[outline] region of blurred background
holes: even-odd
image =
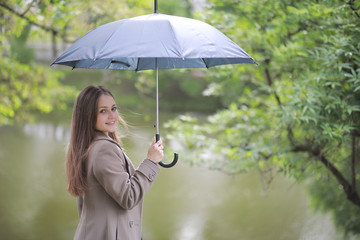
[[[166,146],[166,163],[172,159],[172,152],[178,151],[181,158],[175,167],[162,170],[153,186],[145,197],[143,221],[143,239],[148,240],[176,239],[183,240],[203,240],[228,239],[319,240],[360,239],[359,157],[360,65],[360,2],[353,0],[346,1],[232,0],[159,0],[159,12],[198,19],[216,27],[240,46],[258,62],[259,66],[248,64],[218,67],[208,69],[160,70],[160,130]],[[152,13],[154,1],[144,0],[103,1],[63,0],[27,1],[0,0],[0,193],[0,239],[72,239],[78,222],[76,200],[66,192],[65,153],[68,142],[73,103],[77,95],[86,85],[97,84],[110,88],[115,97],[121,114],[131,127],[124,141],[124,148],[136,167],[142,161],[155,132],[155,84],[153,71],[136,72],[109,70],[82,70],[50,65],[71,43],[93,28],[112,21]]]

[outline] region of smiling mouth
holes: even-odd
[[[110,122],[105,124],[109,125],[114,125],[116,123],[114,122]]]

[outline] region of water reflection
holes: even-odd
[[[0,146],[2,154],[1,159],[1,172],[0,176],[1,180],[0,190],[3,196],[0,198],[1,226],[0,235],[2,239],[67,239],[69,230],[64,227],[66,226],[71,229],[68,223],[65,219],[70,220],[66,214],[68,206],[64,205],[69,196],[64,193],[65,186],[64,181],[64,149],[65,144],[57,142],[54,135],[48,133],[55,132],[56,128],[50,125],[44,124],[37,124],[32,126],[28,125],[21,127],[13,127],[1,128],[0,142]],[[52,237],[55,233],[56,237]]]
[[[185,217],[182,222],[181,225],[182,226],[176,237],[176,239],[181,240],[203,240],[204,238],[203,239],[204,226],[207,219],[204,215],[200,214],[189,214],[191,215]]]
[[[220,239],[281,240],[319,240],[323,239],[332,240],[339,239],[328,216],[310,215],[307,199],[302,187],[281,176],[277,176],[267,194],[263,191],[260,178],[256,172],[234,177],[197,167],[190,167],[184,163],[186,156],[181,156],[180,161],[176,167],[162,170],[151,190],[147,194],[144,207],[143,236],[145,240],[216,240]],[[65,191],[65,173],[64,168],[65,150],[69,135],[69,126],[60,124],[44,123],[37,123],[33,125],[27,124],[20,127],[0,127],[0,134],[0,239],[27,239],[31,240],[54,239],[72,239],[78,220],[75,199]],[[140,128],[132,129],[125,147],[136,166],[146,154],[148,144],[153,136],[153,127],[143,123],[136,123]],[[170,159],[173,153],[167,153]]]
[[[25,135],[38,138],[42,140],[54,140],[60,142],[67,142],[70,137],[70,128],[61,124],[55,125],[52,123],[42,123],[30,124],[28,123],[24,125],[23,130]]]

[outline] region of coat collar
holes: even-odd
[[[101,140],[101,139],[113,141],[114,140],[109,137],[104,133],[100,131],[97,131],[97,129],[94,133],[94,140]]]
[[[134,173],[134,169],[135,169],[132,163],[125,153],[123,151],[119,143],[118,143],[111,138],[107,136],[107,135],[100,131],[95,131],[95,135],[93,143],[99,140],[106,140],[111,142],[118,146],[121,151],[121,152],[123,155],[125,160],[127,171],[130,175],[133,175]],[[132,167],[129,167],[130,166]]]
[[[106,140],[111,142],[115,144],[121,149],[122,149],[119,143],[115,141],[104,133],[100,131],[98,131],[96,130],[94,134],[94,140],[93,142],[100,140]]]
[[[100,131],[96,130],[94,132],[94,139],[98,140],[96,139],[103,139],[101,138],[108,139],[112,139],[109,137],[104,133]]]

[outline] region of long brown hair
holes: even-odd
[[[98,101],[101,95],[109,95],[113,97],[110,91],[102,86],[91,85],[82,90],[78,96],[74,104],[72,122],[71,126],[70,141],[67,152],[66,166],[67,180],[67,190],[74,196],[81,196],[86,190],[88,186],[87,183],[87,162],[89,150],[91,145],[94,140],[96,131],[95,127],[96,123],[98,109]],[[120,143],[119,139],[115,131],[114,133],[109,133],[109,136],[116,142]],[[124,127],[127,128],[124,120],[119,115],[119,120]]]

